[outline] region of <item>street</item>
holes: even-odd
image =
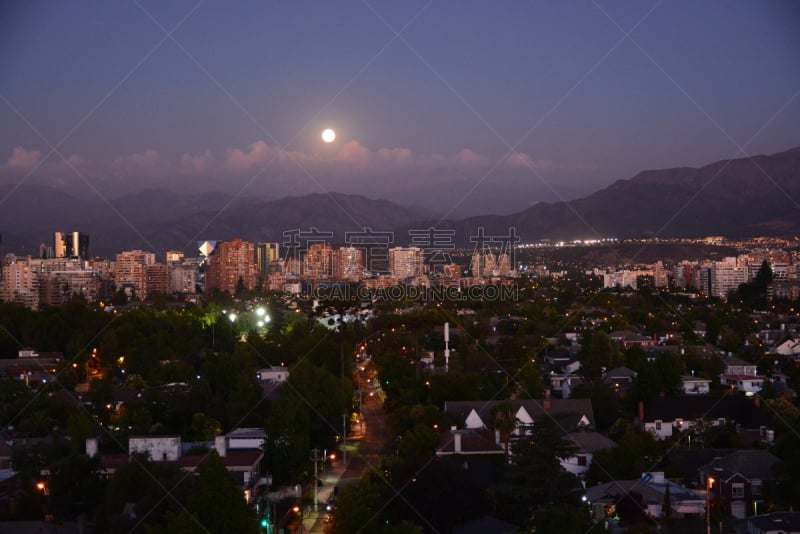
[[[319,477],[322,482],[318,489],[318,512],[304,510],[302,530],[302,534],[324,533],[324,520],[327,515],[326,506],[336,486],[341,488],[350,484],[357,484],[364,472],[373,467],[379,465],[381,452],[387,441],[386,424],[380,392],[376,391],[374,396],[364,395],[361,422],[354,425],[347,437],[347,462],[342,462],[342,451],[337,452],[337,459],[332,466],[320,473]]]

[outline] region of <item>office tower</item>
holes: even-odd
[[[53,257],[58,258],[69,258],[78,257],[82,259],[88,259],[89,255],[89,238],[88,234],[77,232],[55,232],[53,240]]]
[[[279,243],[259,243],[256,248],[256,263],[259,274],[269,274],[270,270],[270,263],[279,259]]]

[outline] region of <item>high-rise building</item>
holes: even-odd
[[[654,286],[657,288],[663,288],[668,286],[668,281],[667,272],[665,269],[662,261],[658,260],[654,266]]]
[[[324,243],[316,243],[309,246],[306,252],[303,264],[303,273],[305,277],[314,278],[324,278],[332,276],[333,272],[333,259],[334,251],[332,246]]]
[[[146,284],[146,290],[147,294],[154,294],[158,293],[165,294],[169,292],[169,271],[167,265],[158,263],[153,263],[155,264],[148,265],[146,273],[147,277]]]
[[[259,274],[270,274],[270,263],[279,259],[279,243],[259,243],[256,248],[256,263]]]
[[[207,291],[215,291],[235,293],[240,285],[245,290],[251,290],[255,288],[256,276],[256,267],[254,259],[254,244],[237,238],[231,241],[217,243],[215,253],[211,256],[205,282]]]
[[[470,270],[474,278],[480,278],[483,273],[484,259],[482,255],[478,250],[473,254],[470,265]]]
[[[498,264],[497,268],[500,276],[506,277],[511,274],[511,256],[507,253],[503,253],[498,256]]]
[[[403,280],[421,275],[423,272],[423,253],[422,249],[415,247],[404,248],[400,247],[389,249],[389,264],[390,276],[398,280]]]
[[[169,285],[169,289],[170,293],[194,294],[196,290],[198,274],[198,264],[196,259],[186,259],[178,263],[174,262],[169,264],[169,274],[170,278]]]
[[[0,300],[18,303],[35,310],[39,305],[39,278],[38,273],[40,260],[33,260],[29,256],[24,258],[18,257],[10,258],[3,260],[2,275],[2,283],[0,283]]]
[[[180,262],[184,260],[185,254],[181,251],[176,251],[167,251],[165,254],[165,263],[168,265],[172,263]]]
[[[693,271],[697,265],[685,260],[674,266],[673,273],[674,283],[676,288],[688,288],[695,287],[694,282]]]
[[[713,286],[713,263],[709,262],[705,262],[694,267],[692,271],[692,287],[698,290],[705,295],[711,295]]]
[[[148,266],[155,264],[155,254],[138,250],[120,252],[116,257],[115,270],[115,284],[118,289],[130,289],[134,295],[144,300],[147,295],[147,276]]]
[[[493,276],[497,267],[497,260],[495,254],[488,250],[484,255],[483,262],[484,262],[483,269],[483,276]]]
[[[459,265],[454,263],[449,264],[445,264],[443,267],[443,275],[445,278],[458,280],[461,274],[461,269]]]
[[[363,250],[355,247],[341,247],[335,251],[334,258],[334,277],[345,280],[356,281],[363,279],[364,271]]]
[[[629,287],[634,290],[637,289],[637,272],[628,270],[620,270],[613,272],[608,272],[603,275],[604,283],[603,287],[606,288],[619,287],[624,288]]]
[[[88,269],[73,269],[69,270],[48,272],[40,277],[40,304],[57,305],[65,303],[74,296],[78,295],[84,298],[88,302],[96,302],[100,300],[102,284],[102,280],[98,272]]]
[[[737,290],[740,285],[748,282],[748,268],[747,263],[738,261],[736,257],[727,257],[720,261],[714,261],[711,273],[711,288],[710,295],[714,297],[726,298],[731,291]]]
[[[53,240],[53,254],[55,258],[67,258],[78,257],[82,259],[88,259],[89,255],[89,238],[88,234],[77,232],[55,232]]]

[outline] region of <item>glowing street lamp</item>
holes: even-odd
[[[706,516],[707,530],[707,534],[711,534],[710,508],[710,492],[715,480],[713,477],[708,477],[706,480]]]

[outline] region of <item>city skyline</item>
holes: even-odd
[[[85,4],[6,6],[5,52],[0,59],[8,78],[0,84],[0,116],[9,127],[0,132],[0,182],[48,183],[97,199],[147,187],[166,187],[182,192],[221,190],[239,196],[317,192],[358,192],[411,204],[457,189],[458,194],[445,197],[445,211],[474,210],[483,203],[486,212],[507,212],[537,201],[575,198],[644,169],[703,164],[707,161],[782,151],[797,145],[799,70],[796,63],[798,9],[792,3],[703,5],[685,3],[486,6],[466,3],[456,12],[446,6],[427,4],[331,6],[312,2],[307,7],[133,3],[119,6]],[[319,133],[328,126],[338,132],[335,142],[322,144]]]

